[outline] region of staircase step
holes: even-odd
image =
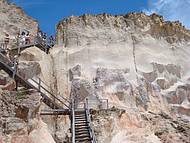
[[[83,139],[78,139],[74,140],[77,142],[75,143],[82,143],[80,142],[87,143],[89,141],[90,143],[91,139],[90,138],[87,138]]]
[[[89,131],[86,127],[86,129],[75,130],[76,133],[85,132],[89,132]]]
[[[79,138],[75,139],[76,143],[82,143],[80,142],[86,143],[90,142],[92,140],[89,136],[88,138],[81,138],[83,139]]]
[[[88,123],[88,121],[84,120],[75,120],[75,123]]]
[[[85,130],[89,130],[89,129],[88,125],[87,127],[75,127],[75,130],[78,131]]]
[[[75,118],[75,121],[82,121],[80,120],[84,121],[82,120],[86,121],[86,118]]]
[[[82,123],[75,123],[75,126],[85,126],[89,124],[85,122],[84,122]]]
[[[86,114],[75,114],[76,117],[86,116]]]
[[[89,123],[86,122],[75,122],[75,125],[80,125],[83,124],[81,125],[85,124],[85,125]]]
[[[82,115],[80,116],[75,116],[75,120],[77,118],[81,118],[86,119],[86,115]]]
[[[75,114],[75,116],[85,116],[87,114]]]
[[[76,132],[75,134],[76,136],[81,135],[89,135],[89,133],[90,132],[86,131],[81,132],[83,131],[79,132]]]
[[[87,129],[88,131],[89,127],[87,126],[75,126],[75,130],[79,131],[80,130]]]
[[[78,118],[79,120],[82,119],[86,119],[86,116],[77,117],[75,116],[76,121]]]
[[[75,128],[79,129],[80,127],[80,129],[83,128],[88,128],[88,125],[75,125]]]
[[[78,135],[74,136],[76,137],[76,139],[80,138],[84,139],[82,138],[90,138],[90,135],[88,134],[84,134],[86,135]]]
[[[89,123],[85,120],[75,120],[75,123],[85,123],[83,122],[87,123]]]
[[[75,115],[85,114],[87,112],[83,111],[75,111]]]

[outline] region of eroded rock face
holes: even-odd
[[[34,62],[20,62],[19,65],[19,69],[18,73],[23,77],[26,79],[28,79],[40,74],[41,72],[40,64],[38,62],[32,61]]]
[[[163,38],[169,43],[181,42],[190,40],[190,34],[189,30],[185,29],[179,21],[173,22],[167,22],[163,20],[163,17],[155,14],[148,16],[143,13],[128,13],[130,14],[115,16],[107,14],[93,15],[87,15],[87,14],[77,17],[73,16],[65,19],[59,22],[57,26],[57,40],[60,45],[64,43],[66,47],[77,46],[91,45],[93,43],[99,42],[103,43],[112,42],[110,43],[119,42],[123,42],[127,40],[127,34],[130,34],[129,30],[135,33],[140,32],[143,34],[149,34],[156,38]],[[80,33],[77,31],[81,31]]]
[[[148,113],[136,112],[132,109],[124,110],[113,108],[112,109],[103,111],[93,111],[92,114],[93,123],[98,142],[101,143],[107,142],[114,143],[119,143],[117,142],[123,143],[127,142],[134,143],[138,142],[143,143],[170,143],[168,142],[174,143],[178,142],[183,143],[188,143],[190,138],[188,137],[190,126],[188,122],[185,122],[179,118],[177,119],[172,118],[166,114],[162,113],[154,114],[150,112]]]
[[[89,81],[82,79],[73,79],[71,89],[71,94],[76,100],[76,106],[81,107],[83,108],[84,106],[85,101],[86,103],[86,98],[88,98],[89,108],[99,108],[100,104],[100,101],[96,93],[93,85],[91,85]]]

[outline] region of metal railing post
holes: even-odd
[[[108,101],[108,99],[106,99],[107,109],[109,108]]]
[[[39,78],[38,90],[40,91],[41,89],[41,79]]]
[[[86,104],[87,110],[89,106],[88,103],[88,98],[86,98]]]
[[[75,143],[75,111],[74,100],[72,97],[72,109],[71,107],[72,113],[72,143]]]

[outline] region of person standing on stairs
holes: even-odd
[[[28,31],[25,37],[26,37],[25,45],[26,43],[26,45],[31,43],[30,32]]]
[[[15,55],[13,59],[13,79],[15,79],[15,77],[15,76],[18,71],[19,60],[17,55]],[[16,80],[15,80],[16,84],[16,91],[18,88],[18,84]]]
[[[49,54],[50,46],[49,45],[45,45],[45,50],[46,54]]]
[[[43,40],[43,45],[47,45],[47,34],[45,33],[43,33],[43,38],[42,36]]]
[[[52,48],[55,44],[55,41],[53,36],[51,35],[49,39],[50,48],[51,46]]]
[[[21,35],[21,45],[25,45],[26,40],[26,36],[25,32],[22,32]]]
[[[16,40],[16,45],[19,46],[20,46],[20,44],[21,36],[19,32],[18,32],[15,38]]]
[[[8,49],[8,45],[10,41],[10,39],[9,34],[5,33],[4,44],[4,50],[7,51]]]

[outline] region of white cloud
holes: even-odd
[[[159,14],[163,16],[167,20],[174,20],[174,21],[178,20],[183,23],[186,27],[190,29],[190,0],[149,0],[148,3],[149,7],[148,10],[145,10],[145,13],[149,14],[154,13],[154,12]]]

